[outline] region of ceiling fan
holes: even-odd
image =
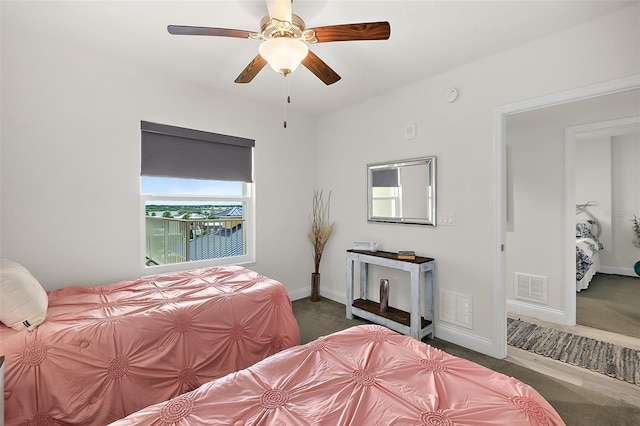
[[[334,25],[312,28],[306,28],[304,21],[299,16],[292,14],[291,5],[292,0],[266,0],[268,14],[260,22],[261,33],[234,29],[175,25],[168,25],[168,33],[176,35],[194,35],[244,38],[262,41],[258,54],[245,68],[235,80],[235,83],[249,83],[267,63],[276,71],[284,75],[291,73],[301,63],[327,85],[337,82],[341,77],[314,53],[309,50],[307,44],[359,40],[387,40],[390,36],[390,24],[386,22],[374,22]]]

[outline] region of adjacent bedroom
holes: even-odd
[[[563,300],[564,295],[575,294],[576,324],[638,338],[640,327],[637,306],[640,295],[640,278],[635,269],[640,258],[634,224],[640,213],[639,175],[637,166],[640,155],[640,139],[638,135],[637,90],[598,97],[514,115],[508,121],[509,218],[508,227],[508,275],[512,284],[508,301],[511,311],[562,324],[571,322],[570,313],[566,308],[568,300]],[[572,186],[566,197],[563,181]]]
[[[639,174],[640,148],[639,124],[603,123],[602,129],[579,133],[576,138],[575,180],[576,218],[576,318],[577,324],[633,337],[640,338],[640,317],[637,303],[640,299],[640,286],[638,236],[633,226],[640,216]]]
[[[638,90],[587,97],[512,115],[507,120],[508,219],[507,228],[507,297],[509,354],[517,358],[546,364],[551,360],[620,378],[624,376],[627,363],[624,353],[636,351],[640,344],[640,277],[637,270],[640,258],[636,230],[640,202],[638,162],[640,158],[639,116],[637,104]],[[606,367],[602,351],[617,352],[617,368]],[[586,374],[581,379],[595,387],[599,386],[597,376]],[[528,328],[530,335],[518,335]]]

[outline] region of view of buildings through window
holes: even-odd
[[[246,237],[247,233],[246,213],[250,199],[249,183],[217,181],[141,176],[141,192],[145,207],[145,264],[149,266],[227,258],[247,255]]]

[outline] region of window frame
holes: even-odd
[[[142,192],[141,181],[139,186],[140,196],[140,266],[146,275],[155,275],[170,272],[198,269],[209,267],[228,265],[245,265],[256,264],[256,254],[255,199],[255,183],[243,182],[243,196],[235,196],[206,195],[162,194],[147,194]],[[243,227],[246,244],[246,253],[241,256],[228,257],[150,266],[146,266],[146,205],[148,201],[158,202],[167,201],[185,201],[203,203],[214,203],[218,201],[234,201],[242,203],[245,221]]]
[[[387,217],[402,217],[402,196],[401,185],[395,187],[384,187],[387,188],[391,188],[393,193],[390,195],[375,195],[375,191],[376,187],[371,187],[372,193],[371,197],[372,209],[372,213],[375,209],[374,208],[376,201],[391,201],[393,204],[393,215]]]

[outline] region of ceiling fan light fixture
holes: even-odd
[[[286,75],[294,71],[306,57],[309,51],[307,45],[299,39],[288,37],[276,37],[264,41],[259,47],[259,53],[275,71]]]

